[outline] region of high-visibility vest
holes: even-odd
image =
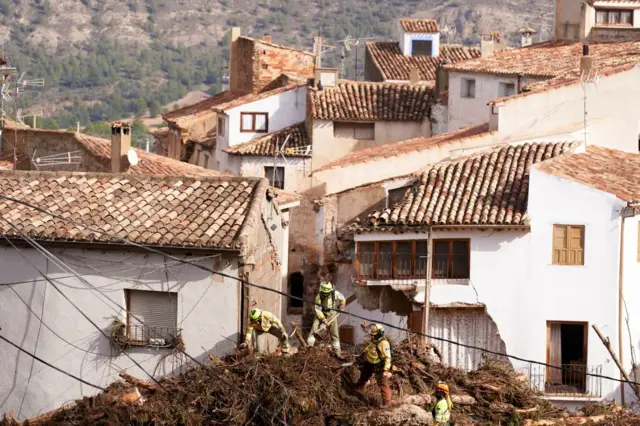
[[[371,340],[364,349],[365,356],[368,363],[376,365],[384,361],[384,369],[388,371],[391,367],[391,354],[390,345],[388,341],[384,338],[380,340]]]
[[[434,421],[436,426],[439,425],[448,423],[450,418],[450,414],[449,405],[446,399],[442,399],[436,403]]]

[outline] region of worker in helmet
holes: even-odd
[[[390,345],[384,334],[384,327],[379,324],[372,324],[367,327],[363,326],[372,339],[369,342],[365,347],[362,354],[360,365],[361,367],[360,378],[357,384],[357,389],[361,391],[374,373],[376,381],[380,389],[383,401],[383,405],[388,405],[391,401],[391,391],[389,381],[391,374],[391,352]]]
[[[284,354],[288,354],[289,350],[288,335],[284,327],[278,318],[272,313],[258,309],[254,309],[250,311],[249,318],[249,325],[247,329],[244,342],[241,346],[241,349],[248,348],[253,349],[251,341],[255,329],[257,337],[258,337],[264,333],[268,333],[278,338],[280,342],[281,352]],[[256,339],[258,346],[258,351],[263,353],[260,339]]]
[[[334,288],[331,282],[321,282],[319,294],[315,297],[315,307],[316,317],[313,323],[312,328],[307,340],[309,346],[315,345],[315,334],[317,334],[321,325],[325,325],[329,330],[332,340],[332,347],[335,354],[338,358],[341,358],[341,351],[339,334],[338,313],[334,309],[344,310],[346,304],[346,300],[344,296]]]
[[[443,382],[439,382],[436,387],[436,404],[433,409],[432,413],[435,426],[450,426],[450,415],[453,405],[449,393],[449,388],[447,384]]]

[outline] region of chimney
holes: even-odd
[[[272,38],[270,34],[265,34],[264,37],[264,41],[268,43],[271,43],[272,42]]]
[[[589,45],[585,44],[583,46],[583,54],[580,60],[580,68],[581,78],[586,79],[590,79],[593,71],[593,57],[589,55]]]
[[[121,173],[126,171],[129,166],[127,155],[128,152],[131,147],[131,128],[129,123],[121,122],[111,122],[111,171],[114,173]]]
[[[229,90],[234,90],[239,88],[238,76],[239,70],[239,66],[237,62],[239,58],[238,43],[238,39],[241,35],[241,29],[238,27],[234,27],[230,29],[229,71]]]
[[[522,28],[518,31],[521,33],[521,45],[522,47],[529,46],[533,44],[533,36],[536,32],[535,30],[531,28],[525,27],[526,28]]]
[[[449,75],[448,70],[443,67],[449,63],[449,61],[445,59],[442,63],[440,63],[436,71],[435,91],[436,97],[445,92],[448,91],[448,85],[449,81],[448,79]]]
[[[335,87],[337,84],[337,80],[338,68],[315,68],[315,81],[316,85],[320,84],[323,87]]]
[[[418,83],[420,80],[420,73],[418,69],[418,68],[414,68],[416,67],[410,69],[410,79],[409,77],[410,83]]]
[[[489,57],[493,56],[494,52],[494,38],[493,34],[485,34],[481,36],[481,58]]]

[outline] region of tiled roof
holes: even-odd
[[[537,169],[548,174],[570,180],[614,195],[624,201],[640,202],[640,154],[627,152],[596,146],[588,146],[586,152],[559,158],[536,166]]]
[[[439,33],[439,27],[437,22],[435,19],[415,18],[400,18],[400,24],[404,31],[410,33]]]
[[[422,174],[418,181],[407,192],[403,200],[391,209],[387,209],[382,212],[377,211],[369,215],[365,226],[360,230],[377,231],[399,227],[420,227],[438,225],[483,225],[524,226],[528,225],[527,205],[530,168],[534,164],[560,155],[572,149],[575,143],[570,142],[557,142],[555,143],[529,143],[521,145],[509,145],[494,151],[434,165]]]
[[[346,155],[315,170],[314,173],[340,167],[348,167],[359,163],[375,161],[375,160],[394,156],[403,155],[416,151],[421,151],[437,145],[450,143],[460,141],[461,139],[479,137],[485,136],[489,134],[489,124],[483,124],[463,129],[457,131],[445,133],[431,137],[422,137],[380,145],[376,147],[354,151]]]
[[[218,105],[237,99],[246,95],[245,93],[241,92],[225,91],[216,95],[191,105],[180,108],[167,113],[162,116],[165,121],[172,123],[182,128],[186,128],[191,121],[197,118],[201,115],[205,115],[213,113],[212,108]]]
[[[292,126],[287,127],[259,138],[254,139],[249,142],[227,148],[223,151],[232,154],[250,156],[275,156],[276,145],[279,149],[286,140],[287,142],[283,155],[291,157],[309,157],[312,155],[301,150],[311,145],[306,130],[305,123],[302,122]]]
[[[326,87],[321,90],[309,88],[309,96],[312,116],[316,119],[328,120],[363,121],[376,121],[380,120],[393,121],[420,121],[428,117],[431,96],[433,91],[432,85],[401,83],[345,82],[344,82],[334,87]]]
[[[417,68],[420,74],[421,80],[430,81],[435,79],[438,65],[446,59],[450,63],[454,63],[480,57],[480,49],[472,47],[466,47],[454,44],[444,44],[440,45],[439,57],[421,56],[404,56],[398,42],[366,42],[367,53],[379,71],[384,80],[409,80],[411,69]]]
[[[187,163],[137,149],[135,149],[138,155],[139,161],[136,166],[130,166],[126,173],[134,175],[155,175],[178,176],[188,175],[199,176],[219,176],[223,174],[214,170],[207,169]],[[77,142],[93,156],[96,160],[104,165],[107,169],[110,167],[111,155],[111,142],[107,140],[89,136],[82,134],[76,134],[75,137]]]
[[[58,172],[0,172],[0,192],[8,196],[25,201],[73,220],[141,244],[203,248],[239,248],[245,219],[255,210],[259,212],[260,204],[252,201],[265,197],[268,185],[265,180],[250,178],[221,177],[204,178],[131,176]],[[117,243],[113,238],[91,232],[74,224],[67,223],[19,204],[0,199],[0,215],[29,235],[40,240]],[[5,222],[0,227],[0,235],[20,238],[19,234]]]
[[[550,41],[516,49],[509,49],[495,52],[493,56],[465,61],[447,65],[446,68],[451,71],[481,73],[501,75],[516,75],[520,74],[526,77],[542,78],[546,80],[527,85],[526,90],[537,91],[560,84],[577,81],[580,77],[580,58],[582,54],[582,43],[567,41]],[[600,43],[593,42],[589,43],[589,54],[593,57],[594,71],[601,75],[608,70],[640,63],[640,41],[630,41],[628,42]]]
[[[255,94],[248,94],[216,105],[211,108],[213,111],[222,112],[242,105],[260,100],[292,90],[298,89],[306,84],[289,84],[283,87],[280,87]]]

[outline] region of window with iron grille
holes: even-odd
[[[177,318],[178,294],[174,292],[168,292],[133,290],[125,290],[127,310],[127,336],[130,344],[146,345],[151,344],[161,346],[168,345],[178,336]]]

